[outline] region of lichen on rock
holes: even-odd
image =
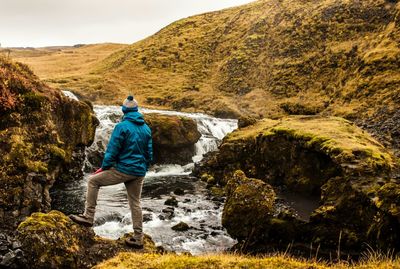
[[[61,212],[56,211],[52,211],[48,213],[34,213],[18,226],[17,231],[17,238],[21,242],[28,264],[32,268],[90,268],[96,264],[115,255],[120,252],[135,251],[124,244],[124,240],[128,234],[117,240],[104,239],[96,236],[91,228],[87,228],[76,224]],[[150,253],[155,253],[157,250],[153,241],[146,234],[144,242],[144,250],[141,252]]]

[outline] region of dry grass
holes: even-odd
[[[49,85],[61,86],[71,80],[74,81],[76,77],[85,76],[89,76],[92,69],[101,61],[117,50],[127,47],[127,45],[122,44],[104,43],[106,44],[87,45],[72,47],[55,47],[33,48],[20,48],[10,49],[10,53],[9,56],[15,60],[22,62],[30,66],[35,73],[43,80],[47,81]],[[8,54],[7,50],[3,49],[0,53]]]
[[[237,255],[221,254],[198,256],[175,255],[171,254],[166,255],[148,254],[120,253],[119,255],[94,267],[97,269],[121,268],[164,269],[177,269],[181,268],[190,269],[212,269],[235,268],[244,268],[248,269],[263,268],[279,268],[284,269],[288,268],[309,269],[354,269],[375,268],[379,269],[396,268],[400,268],[400,260],[396,259],[392,259],[385,257],[375,257],[356,263],[341,262],[337,263],[330,263],[319,261],[294,258],[288,255],[274,255],[263,257],[250,257]]]

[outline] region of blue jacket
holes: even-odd
[[[112,167],[123,173],[136,176],[145,176],[146,173],[153,158],[151,130],[145,122],[141,113],[138,112],[137,108],[129,108],[123,107],[124,115],[123,120],[115,126],[106,150],[101,169],[106,170]]]

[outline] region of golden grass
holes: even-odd
[[[263,257],[251,257],[227,254],[219,254],[199,256],[176,255],[172,254],[165,255],[151,254],[119,253],[119,255],[94,267],[96,269],[109,269],[113,268],[118,269],[132,268],[151,269],[220,269],[237,268],[255,269],[257,268],[270,269],[280,268],[283,269],[289,268],[298,269],[357,269],[375,268],[379,269],[400,268],[400,260],[387,258],[379,259],[372,258],[358,263],[353,264],[345,262],[333,263],[328,263],[320,261],[301,259],[291,257],[287,255],[275,255]]]

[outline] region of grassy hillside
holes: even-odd
[[[103,60],[99,59],[81,67],[74,63],[75,71],[62,66],[62,72],[58,71],[59,64],[54,60],[54,68],[45,61],[46,57],[53,62],[54,56],[17,58],[32,65],[40,77],[60,86],[68,88],[97,103],[118,103],[128,93],[134,93],[142,105],[190,111],[203,111],[220,116],[232,117],[247,113],[258,117],[276,117],[286,114],[324,114],[340,116],[350,119],[371,130],[377,130],[385,141],[393,144],[393,133],[400,131],[393,123],[392,118],[398,114],[400,97],[400,16],[400,2],[391,0],[260,0],[246,5],[182,19],[166,27],[150,37],[126,47],[112,47],[106,52],[116,51]],[[74,59],[75,54],[59,57],[63,63]],[[76,51],[84,51],[90,54],[95,47],[84,47]],[[85,62],[88,56],[78,53],[81,62]]]
[[[234,111],[259,113],[264,116],[279,114],[283,111],[298,114],[311,114],[327,109],[336,113],[348,115],[364,109],[367,113],[371,102],[389,101],[398,92],[400,79],[399,66],[399,4],[385,0],[347,1],[261,0],[247,5],[192,17],[175,22],[151,37],[118,51],[96,66],[97,79],[83,77],[78,81],[66,82],[79,92],[102,102],[110,102],[109,92],[117,93],[133,91],[143,103],[155,105],[162,105],[179,109],[188,109],[195,107],[215,112],[230,108]]]

